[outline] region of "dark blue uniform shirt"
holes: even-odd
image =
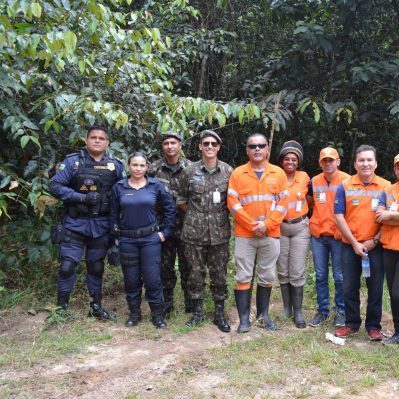
[[[166,239],[171,236],[175,227],[176,213],[176,205],[172,196],[167,190],[163,184],[151,177],[147,177],[147,183],[144,187],[137,189],[132,188],[128,183],[128,179],[126,178],[116,183],[112,189],[111,196],[111,205],[110,220],[112,226],[117,226],[122,230],[134,230],[152,225],[157,222],[157,203],[161,204],[159,208],[163,214],[163,224],[161,231]]]
[[[78,192],[69,186],[74,175],[78,174],[81,157],[79,153],[67,156],[60,165],[55,175],[51,180],[50,188],[53,195],[65,203],[80,203],[84,194]],[[94,238],[99,237],[109,232],[110,228],[109,220],[109,216],[87,217],[72,217],[66,213],[63,222],[64,227],[72,231]],[[105,153],[102,160],[107,160],[115,166],[116,182],[125,176],[123,163],[106,153]],[[91,157],[85,149],[83,153],[85,157]]]

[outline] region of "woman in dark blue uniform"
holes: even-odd
[[[151,308],[152,322],[157,328],[165,328],[166,324],[163,318],[163,290],[160,273],[161,242],[170,237],[175,227],[176,211],[176,206],[173,198],[163,184],[152,178],[146,176],[148,162],[144,153],[136,152],[129,156],[128,163],[130,177],[121,180],[112,187],[110,218],[115,237],[118,237],[120,250],[122,268],[124,276],[126,298],[131,314],[125,325],[129,327],[134,326],[141,320],[141,309],[140,311],[142,284],[144,283],[146,291],[145,296]],[[159,227],[157,221],[157,212],[159,208],[163,213],[163,226]]]

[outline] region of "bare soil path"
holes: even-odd
[[[7,365],[0,367],[0,398],[3,391],[5,398],[53,399],[58,398],[66,399],[79,398],[85,399],[144,398],[236,398],[240,397],[229,389],[229,380],[224,370],[211,370],[203,360],[210,351],[231,345],[256,340],[269,333],[254,326],[249,334],[240,335],[235,332],[237,321],[236,311],[233,309],[229,312],[233,327],[231,334],[220,333],[214,325],[207,324],[192,331],[178,334],[172,328],[162,331],[154,330],[147,319],[138,328],[126,329],[121,322],[108,324],[93,322],[90,327],[101,333],[109,332],[112,337],[108,341],[97,343],[75,353],[52,357],[45,357],[32,364],[26,363],[21,366]],[[304,370],[290,370],[291,377],[283,383],[268,389],[263,388],[249,389],[247,398],[347,398],[380,399],[399,398],[399,382],[394,380],[380,381],[369,389],[352,395],[339,386],[312,386],[311,375]],[[3,340],[8,337],[16,337],[23,342],[35,345],[35,338],[43,325],[47,313],[41,312],[34,316],[20,314],[16,317],[4,316],[0,319],[0,336]],[[288,334],[296,328],[289,324],[274,334]],[[54,334],[63,334],[57,330]]]

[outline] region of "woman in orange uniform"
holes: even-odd
[[[306,328],[306,323],[302,314],[303,290],[305,282],[305,266],[308,252],[310,233],[309,235],[308,205],[306,201],[306,196],[308,189],[308,185],[310,178],[306,172],[298,170],[303,160],[303,148],[297,141],[286,141],[282,147],[279,156],[279,163],[286,174],[288,181],[288,188],[289,192],[288,201],[288,209],[282,224],[281,223],[280,254],[277,263],[277,268],[284,307],[284,312],[287,317],[294,317],[294,321],[297,328]]]
[[[394,159],[394,171],[398,181],[385,189],[380,200],[378,209],[376,215],[376,221],[382,223],[381,234],[380,240],[383,246],[383,259],[387,282],[390,296],[392,313],[395,331],[393,335],[382,342],[387,345],[394,344],[399,344],[399,153]]]

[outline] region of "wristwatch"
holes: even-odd
[[[380,242],[381,241],[377,238],[373,237],[373,241],[375,246],[377,246]]]

